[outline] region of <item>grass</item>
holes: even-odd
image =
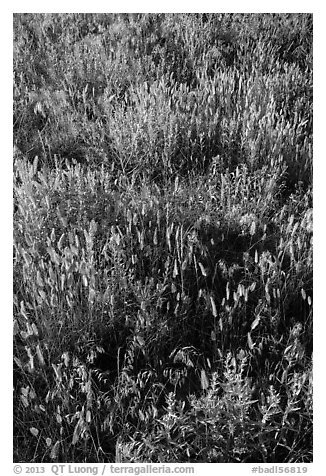
[[[14,14],[14,344],[14,460],[20,462],[312,462],[312,14]]]

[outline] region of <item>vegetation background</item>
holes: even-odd
[[[14,444],[15,462],[311,462],[312,454],[312,14],[14,14]]]

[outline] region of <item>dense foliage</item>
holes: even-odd
[[[302,14],[14,14],[14,449],[16,462],[312,462],[312,15]]]

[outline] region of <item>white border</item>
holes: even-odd
[[[2,451],[3,474],[12,474],[12,338],[12,326],[11,322],[12,312],[12,13],[17,12],[105,12],[110,8],[111,12],[247,12],[255,13],[262,12],[312,12],[314,16],[314,463],[310,465],[308,475],[320,475],[326,473],[322,465],[325,460],[325,403],[326,393],[325,384],[326,374],[325,337],[326,304],[323,299],[326,293],[325,258],[326,233],[325,224],[325,186],[326,112],[325,95],[326,81],[325,68],[326,26],[325,9],[322,2],[305,2],[301,1],[291,2],[277,1],[264,3],[260,1],[242,3],[233,1],[224,3],[210,2],[190,3],[186,1],[179,2],[169,1],[163,3],[151,2],[139,2],[135,3],[123,1],[111,5],[106,2],[48,2],[29,2],[17,1],[1,6],[0,18],[1,50],[1,136],[2,140],[0,185],[1,201],[1,271],[0,275],[2,334],[0,349],[2,366],[1,394],[2,426],[0,447]],[[231,474],[249,474],[251,466],[229,465],[210,466],[196,465],[196,474],[219,472],[224,475]]]
[[[51,2],[35,1],[31,2],[17,1],[10,3],[10,12],[48,12],[69,13],[75,12],[96,13],[115,12],[138,13],[160,12],[164,13],[171,12],[177,13],[184,12],[191,12],[195,13],[199,12],[244,13],[267,13],[271,12],[280,13],[284,13],[288,12],[295,13],[310,13],[316,10],[313,6],[313,2],[306,2],[301,0],[289,2],[289,1],[276,0],[273,2],[265,2],[257,1],[243,2],[232,0],[225,2],[202,1],[198,2],[180,1],[167,0],[163,2],[143,1],[132,2],[123,0],[112,4],[103,1],[81,2],[74,1],[69,3],[63,1]]]

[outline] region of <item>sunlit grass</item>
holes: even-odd
[[[310,462],[312,458],[312,24],[310,14],[217,15],[14,14],[14,402],[14,461],[39,462]]]

